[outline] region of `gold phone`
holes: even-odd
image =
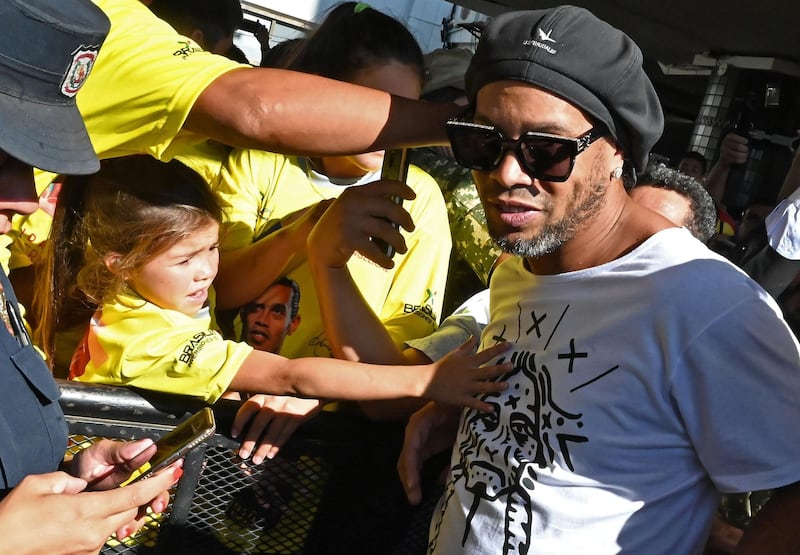
[[[210,407],[205,407],[187,419],[156,441],[157,451],[148,462],[132,473],[131,477],[120,485],[122,486],[130,484],[150,476],[181,458],[211,436],[216,431],[216,426],[213,412]]]

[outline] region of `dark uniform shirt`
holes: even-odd
[[[0,349],[0,498],[27,475],[51,472],[57,469],[65,454],[67,443],[67,426],[58,401],[59,389],[41,356],[31,345],[27,334],[21,324],[16,297],[5,273],[0,269]]]

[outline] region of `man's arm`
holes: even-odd
[[[782,256],[771,247],[767,245],[741,265],[742,269],[771,295],[776,299],[790,285],[800,272],[800,260],[791,260]]]
[[[397,466],[399,476],[409,502],[413,505],[417,505],[421,502],[423,494],[421,487],[421,472],[425,461],[434,455],[452,447],[456,437],[460,412],[459,408],[436,403],[429,403],[412,415],[406,427],[404,441]]]
[[[255,148],[290,154],[349,154],[395,147],[446,143],[444,122],[464,110],[455,104],[439,104],[402,98],[380,91],[304,73],[268,68],[242,68],[225,73],[212,82],[198,97],[184,125],[184,129],[208,136],[231,146]]]
[[[754,255],[740,262],[740,266],[757,282],[775,298],[784,291],[800,272],[800,254],[797,249],[797,237],[800,233],[797,223],[797,213],[800,202],[800,147],[795,153],[792,164],[785,178],[777,198],[779,204],[767,217],[764,224],[759,227],[763,230],[762,239],[765,245]]]
[[[747,528],[734,553],[738,555],[793,554],[800,552],[800,528],[797,524],[797,517],[800,513],[800,482],[779,489],[763,509],[757,514]]]

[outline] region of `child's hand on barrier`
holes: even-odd
[[[239,453],[240,458],[246,459],[252,455],[253,464],[259,464],[266,458],[272,460],[298,427],[304,422],[318,413],[322,405],[321,400],[288,396],[258,394],[250,396],[237,412],[231,432],[233,437],[240,437],[244,433]]]
[[[504,381],[490,381],[494,378],[498,378],[513,368],[513,364],[510,360],[503,363],[481,366],[511,348],[511,343],[500,343],[477,353],[475,351],[477,340],[474,336],[467,341],[438,361],[430,365],[431,371],[431,378],[422,396],[426,398],[449,404],[460,405],[486,412],[493,410],[493,406],[480,400],[475,395],[504,391],[508,384]]]

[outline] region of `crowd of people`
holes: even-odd
[[[66,461],[67,430],[54,377],[184,395],[212,404],[224,396],[242,401],[231,432],[242,440],[239,456],[258,464],[275,457],[301,423],[326,409],[407,425],[397,470],[410,504],[420,502],[422,466],[436,453],[451,452],[443,495],[430,524],[428,554],[715,553],[789,553],[800,549],[793,519],[800,509],[799,443],[791,439],[800,425],[800,345],[798,341],[800,154],[796,155],[773,206],[732,218],[723,202],[725,175],[749,155],[746,139],[728,133],[710,171],[705,156],[690,151],[673,167],[648,163],[665,124],[659,98],[643,67],[642,51],[627,35],[582,8],[565,6],[500,14],[483,29],[476,51],[439,51],[425,55],[402,22],[362,2],[341,2],[311,34],[279,52],[265,47],[260,68],[244,61],[232,42],[243,15],[238,1],[136,0],[0,0],[9,31],[0,44],[0,230],[6,234],[0,276],[3,368],[0,380],[0,531],[4,547],[14,553],[98,553],[110,536],[122,541],[140,530],[148,513],[165,511],[170,489],[182,475],[181,460],[150,479],[117,488],[156,451],[152,441],[98,441]],[[380,178],[386,148],[414,148],[406,182]],[[724,500],[768,491],[759,513],[733,523]]]

